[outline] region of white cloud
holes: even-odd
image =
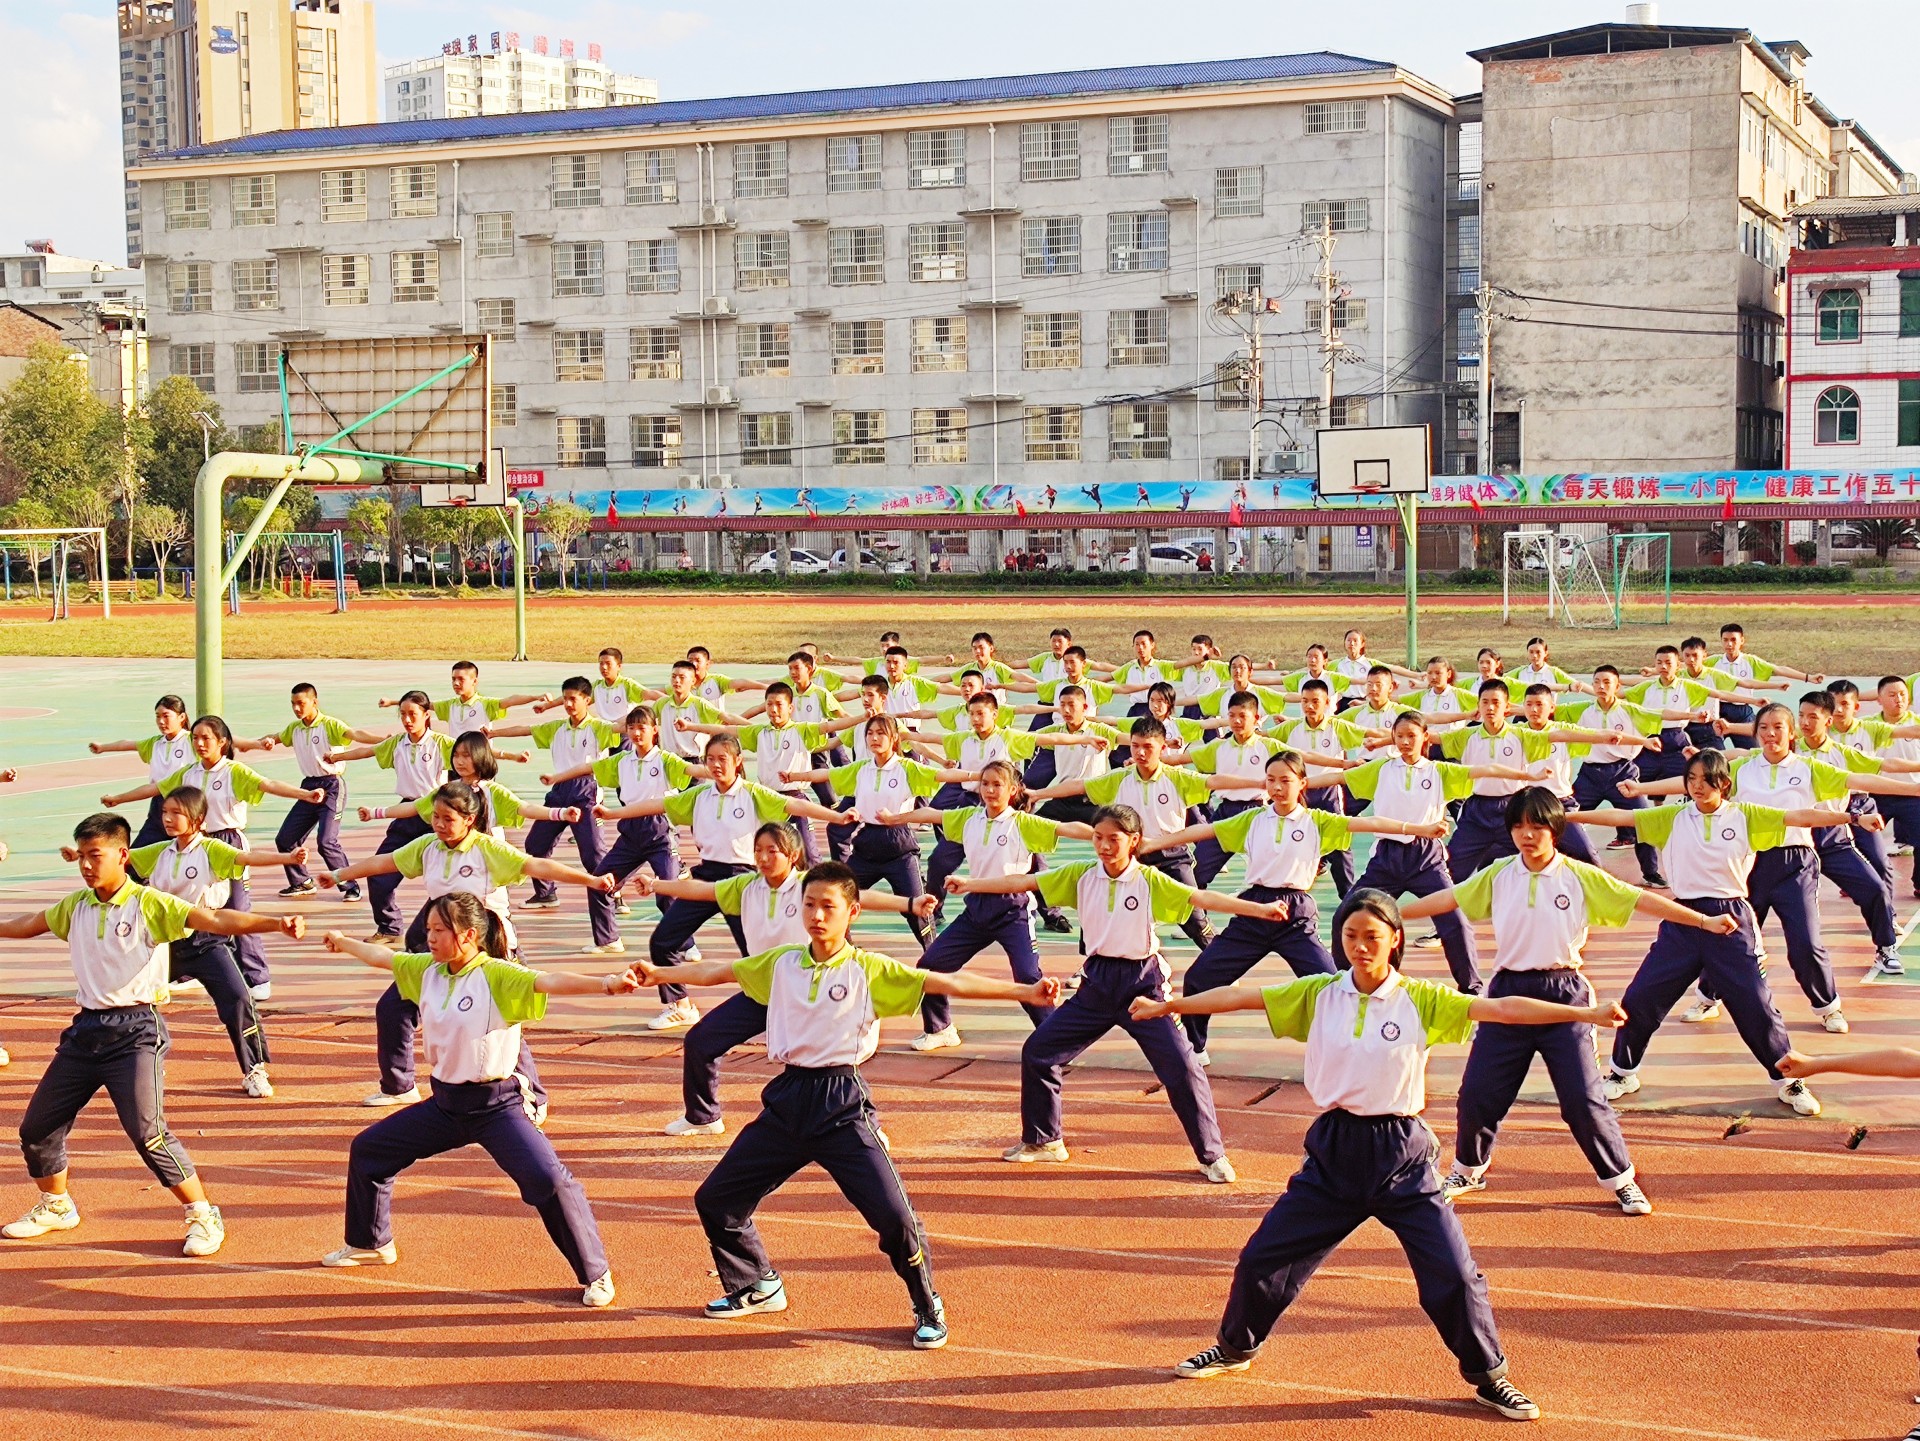
[[[9,20],[0,20],[0,54],[12,56],[6,84],[0,87],[0,132],[10,139],[0,150],[0,194],[10,198],[5,219],[13,233],[0,235],[0,244],[10,249],[30,237],[51,237],[62,252],[105,261],[125,256],[125,233],[117,97],[118,75],[116,27],[113,17],[67,12],[39,31]]]

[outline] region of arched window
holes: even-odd
[[[1822,343],[1856,341],[1860,339],[1861,303],[1859,292],[1849,288],[1823,290],[1818,301],[1818,340]]]
[[[1858,394],[1848,387],[1836,386],[1821,392],[1816,403],[1816,431],[1815,440],[1817,444],[1857,444],[1860,438],[1860,404]]]

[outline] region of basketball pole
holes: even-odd
[[[1418,496],[1409,494],[1395,497],[1400,515],[1406,550],[1405,573],[1405,620],[1408,669],[1417,671],[1422,669],[1419,657],[1417,560],[1418,554]]]

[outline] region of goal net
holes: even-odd
[[[1671,623],[1671,534],[1647,532],[1611,536],[1615,607],[1622,625],[1630,620],[1663,624]]]
[[[1619,622],[1612,580],[1612,567],[1605,541],[1588,541],[1547,531],[1515,531],[1503,537],[1503,623],[1532,623],[1542,619],[1567,628],[1616,628]]]

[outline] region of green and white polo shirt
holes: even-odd
[[[1113,726],[1088,718],[1076,730],[1063,722],[1045,726],[1039,734],[1063,734],[1104,736],[1108,743],[1106,750],[1090,745],[1062,746],[1053,748],[1056,783],[1089,779],[1110,769],[1110,758],[1127,747],[1126,734]]]
[[[749,956],[781,946],[809,944],[800,909],[807,872],[791,867],[780,886],[772,886],[758,870],[727,877],[715,883],[715,904],[722,913],[740,918]]]
[[[729,864],[750,865],[753,858],[753,837],[760,824],[788,820],[788,810],[780,794],[737,776],[732,787],[723,792],[710,782],[666,795],[663,799],[664,814],[672,824],[690,826],[700,859]]]
[[[662,799],[669,791],[684,788],[691,779],[690,769],[682,759],[656,745],[643,755],[628,747],[593,763],[593,773],[598,785],[615,790],[621,806]]]
[[[588,765],[619,749],[625,739],[621,728],[590,716],[577,725],[565,718],[538,723],[531,728],[531,737],[536,745],[549,750],[553,772],[557,772]]]
[[[1283,743],[1310,759],[1315,756],[1345,757],[1348,752],[1365,747],[1366,735],[1361,729],[1345,720],[1329,716],[1318,725],[1310,725],[1304,718],[1285,721],[1276,726],[1274,733]]]
[[[191,906],[186,901],[129,879],[104,903],[93,890],[84,888],[70,893],[45,913],[50,931],[68,944],[79,1007],[89,1011],[151,1005],[167,975],[167,945],[188,935]]]
[[[1262,990],[1268,1024],[1275,1037],[1306,1042],[1304,1082],[1314,1103],[1323,1110],[1341,1109],[1362,1116],[1417,1116],[1424,1110],[1426,1061],[1431,1045],[1466,1042],[1474,1030],[1469,1008],[1476,997],[1395,971],[1371,994],[1359,993],[1350,972],[1311,976]]]
[[[376,744],[373,757],[377,765],[393,772],[396,793],[403,800],[414,800],[430,793],[444,781],[450,762],[454,739],[445,733],[428,729],[416,742],[403,734],[390,737]]]
[[[1033,758],[1038,748],[1031,732],[1015,729],[996,729],[983,738],[970,728],[962,732],[948,734],[943,739],[943,750],[954,769],[977,771],[991,761],[1002,760],[1019,767]],[[961,788],[977,794],[978,782],[963,782]]]
[[[504,1080],[513,1075],[520,1048],[522,1023],[544,1018],[548,997],[536,989],[537,972],[513,961],[479,956],[454,972],[425,953],[397,953],[392,960],[394,984],[402,997],[418,1006],[429,1072],[435,1080],[450,1083],[474,1083]]]
[[[464,700],[456,696],[432,703],[432,714],[445,725],[448,734],[456,738],[460,735],[472,731],[483,731],[491,723],[506,718],[507,708],[496,699],[477,695]]]
[[[1662,717],[1656,712],[1620,700],[1604,708],[1591,697],[1580,696],[1566,699],[1557,706],[1557,714],[1563,722],[1583,728],[1647,737],[1658,736],[1664,725]],[[1590,746],[1587,759],[1602,764],[1635,759],[1644,754],[1644,748],[1638,744],[1595,743]]]
[[[250,813],[250,805],[262,801],[266,794],[262,777],[248,766],[223,758],[210,768],[196,761],[157,784],[161,796],[169,795],[184,785],[199,788],[205,796],[207,809],[202,828],[209,831],[229,830],[245,831]]]
[[[1059,679],[1040,682],[1036,692],[1039,704],[1058,706],[1060,692],[1069,685],[1076,686],[1085,693],[1090,710],[1097,710],[1111,703],[1114,697],[1114,687],[1110,684],[1085,675],[1079,681],[1071,681],[1063,677]]]
[[[1344,783],[1358,799],[1373,801],[1377,817],[1415,824],[1430,824],[1444,818],[1447,802],[1472,795],[1473,780],[1467,767],[1450,762],[1435,762],[1422,758],[1410,764],[1397,754],[1345,771]],[[1381,837],[1382,844],[1394,841],[1393,837]]]
[[[525,803],[513,792],[496,780],[487,780],[479,783],[476,788],[484,792],[488,807],[489,831],[498,839],[503,836],[505,830],[519,827],[525,821]],[[434,807],[433,793],[429,792],[414,801],[415,813],[424,821],[431,821]]]
[[[1270,804],[1213,823],[1216,841],[1225,852],[1246,854],[1246,885],[1307,891],[1312,888],[1321,856],[1351,847],[1351,831],[1346,817],[1299,806],[1283,816]]]
[[[810,1068],[856,1065],[873,1051],[869,1038],[881,1017],[910,1015],[920,1009],[926,973],[885,956],[845,945],[828,961],[815,960],[809,943],[773,948],[733,963],[734,975],[744,993],[768,1008],[767,1037],[769,1059],[780,1064]]]
[[[400,876],[422,879],[428,900],[450,893],[470,894],[487,900],[490,907],[504,911],[504,888],[523,880],[527,854],[480,831],[471,831],[459,845],[448,847],[436,834],[417,838],[390,853]],[[496,891],[502,904],[494,905]]]
[[[1528,729],[1524,724],[1507,721],[1496,731],[1477,723],[1438,737],[1438,743],[1444,758],[1470,767],[1495,766],[1522,768],[1550,760],[1553,744],[1548,735]],[[1473,795],[1492,797],[1510,796],[1535,782],[1478,778],[1473,781]]]
[[[1795,752],[1776,763],[1768,761],[1762,752],[1755,750],[1742,753],[1731,764],[1734,800],[1785,810],[1812,808],[1845,811],[1849,791],[1847,783],[1849,772],[1879,773],[1880,763],[1875,759],[1844,752],[1848,765],[1836,766]],[[1790,826],[1781,845],[1809,846],[1814,843],[1811,829]]]
[[[1189,750],[1186,763],[1201,774],[1264,780],[1267,762],[1286,748],[1276,739],[1256,732],[1245,742],[1238,741],[1231,733]]]
[[[292,749],[305,777],[315,777],[341,774],[342,765],[331,759],[332,751],[351,742],[350,728],[334,717],[319,714],[312,723],[292,722],[276,738]]]
[[[1041,872],[1038,892],[1050,907],[1073,905],[1080,917],[1085,955],[1138,960],[1161,957],[1156,924],[1182,924],[1191,916],[1194,891],[1158,870],[1131,861],[1118,876],[1109,875],[1098,860],[1075,863]]]
[[[1052,820],[1008,808],[996,817],[990,817],[984,807],[968,807],[945,812],[941,824],[942,836],[963,846],[969,876],[978,879],[1027,874],[1034,854],[1051,854],[1058,846],[1058,827]]]
[[[1424,716],[1444,712],[1455,712],[1470,715],[1477,709],[1478,699],[1471,691],[1454,685],[1438,692],[1427,686],[1422,688],[1412,700],[1411,707]],[[1429,733],[1439,735],[1454,731],[1467,722],[1460,720],[1429,723]]]
[[[646,688],[625,676],[618,676],[613,681],[597,680],[592,687],[594,717],[610,725],[623,728],[628,714],[635,706],[647,703]]]
[[[194,754],[191,746],[190,731],[184,729],[172,738],[156,734],[137,743],[136,750],[142,762],[148,764],[148,781],[156,785],[192,763]]]
[[[1517,855],[1501,858],[1453,887],[1459,911],[1472,921],[1493,921],[1496,940],[1495,970],[1513,971],[1578,969],[1591,925],[1619,928],[1627,924],[1642,893],[1598,867],[1555,853],[1543,870],[1531,871]]]
[[[1702,812],[1693,801],[1632,812],[1637,839],[1658,848],[1676,899],[1742,899],[1748,896],[1748,881],[1757,852],[1788,844],[1784,813],[1776,807],[1727,800],[1710,812]]]
[[[744,727],[737,733],[743,752],[754,758],[756,782],[768,789],[787,794],[798,794],[805,789],[804,783],[787,781],[782,772],[811,769],[811,754],[818,746],[820,738],[811,726],[790,723],[785,725],[757,724]]]
[[[722,711],[697,695],[692,695],[685,703],[676,702],[669,696],[656,703],[655,708],[660,728],[660,744],[686,760],[697,760],[703,753],[708,737],[700,732],[679,730],[678,722],[685,719],[689,724],[714,725],[723,723]]]
[[[1084,782],[1086,798],[1097,806],[1120,804],[1131,807],[1141,815],[1145,837],[1152,838],[1184,828],[1187,808],[1206,803],[1213,795],[1205,777],[1193,770],[1161,764],[1144,775],[1136,763],[1091,776]]]
[[[1225,661],[1211,660],[1186,668],[1177,687],[1182,705],[1189,706],[1201,704],[1204,698],[1230,687],[1230,666]]]
[[[198,832],[184,847],[173,841],[159,842],[130,852],[132,867],[147,878],[147,886],[183,900],[189,905],[213,909],[223,908],[229,899],[232,880],[244,877],[248,869],[237,861],[238,849]]]
[[[937,771],[932,767],[894,755],[884,767],[868,758],[831,770],[828,783],[837,797],[853,797],[855,812],[864,823],[878,825],[880,812],[895,813],[913,809],[915,800],[934,796],[942,786]]]

